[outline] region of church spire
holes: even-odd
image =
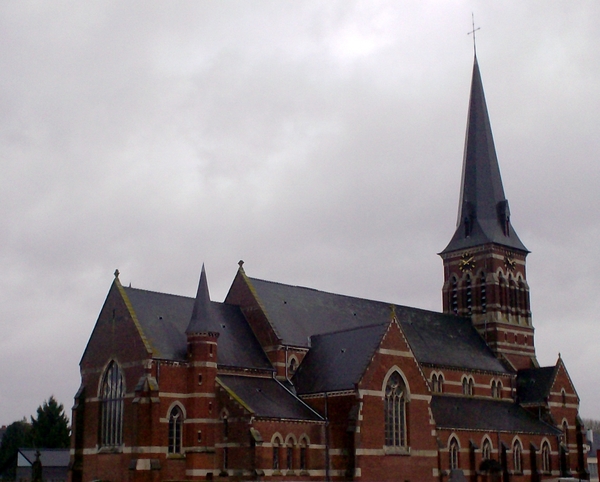
[[[537,365],[534,346],[528,285],[526,279],[526,258],[528,251],[511,226],[508,202],[505,196],[478,64],[476,56],[474,61],[466,136],[458,217],[456,230],[448,246],[440,253],[444,264],[443,308],[445,313],[470,317],[473,324],[496,354],[515,369],[527,368]]]
[[[525,252],[529,252],[516,234],[510,222],[510,212],[504,192],[490,124],[478,62],[475,56],[474,61],[464,155],[460,199],[456,232],[448,245],[442,253],[465,249],[490,243],[494,243]]]

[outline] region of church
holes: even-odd
[[[578,414],[579,398],[560,355],[554,366],[540,367],[536,355],[526,270],[528,251],[512,226],[499,168],[478,63],[474,57],[457,228],[441,255],[443,266],[443,310],[435,312],[253,278],[240,263],[224,302],[211,301],[206,273],[203,266],[195,299],[121,285],[117,271],[80,363],[81,383],[73,405],[70,481],[152,482],[181,480],[390,481],[539,481],[570,477],[588,479],[584,427]]]

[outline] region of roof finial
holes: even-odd
[[[472,29],[471,31],[467,33],[467,35],[471,35],[472,33],[473,37],[474,52],[475,58],[476,56],[476,39],[475,32],[481,29],[479,28],[481,27],[475,28],[474,19],[474,15],[472,12]]]
[[[243,268],[244,261],[242,260],[241,260],[238,262],[239,268]]]
[[[120,273],[118,269],[116,269],[114,273],[115,278],[119,279],[118,278]]]

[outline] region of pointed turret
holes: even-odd
[[[537,363],[535,356],[528,287],[526,279],[525,261],[528,251],[511,226],[508,202],[505,196],[478,64],[475,56],[473,70],[467,126],[457,227],[449,244],[440,254],[444,262],[443,308],[446,313],[470,317],[474,325],[498,356],[517,369],[535,367]]]
[[[206,331],[207,327],[206,322],[210,320],[210,297],[204,263],[202,266],[200,278],[191,318],[186,331],[188,333],[199,332]]]
[[[465,143],[460,199],[456,233],[442,253],[493,243],[527,252],[527,248],[522,243],[511,226],[508,202],[505,197],[488,114],[477,58],[475,57],[473,69],[467,128]]]

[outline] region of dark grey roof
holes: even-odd
[[[248,278],[272,327],[284,344],[304,347],[308,347],[308,337],[386,323],[391,319],[393,308],[418,362],[453,367],[491,371],[506,373],[506,369],[496,358],[468,319],[440,313],[381,302],[334,294],[312,289]]]
[[[195,300],[191,298],[124,287],[125,292],[129,299],[143,331],[154,351],[153,357],[176,360],[185,360],[187,351],[187,339],[186,330],[190,322]],[[217,362],[221,365],[260,369],[273,369],[238,307],[221,303],[209,302],[209,308],[213,316],[207,329],[219,332]]]
[[[544,403],[550,395],[550,390],[555,378],[556,371],[556,367],[543,367],[537,368],[519,370],[517,376],[517,395],[520,403]]]
[[[366,369],[389,323],[356,328],[330,334],[316,335],[311,338],[311,348],[302,362],[292,380],[298,394],[317,393],[353,389]]]
[[[510,222],[508,203],[505,197],[497,158],[478,63],[475,57],[472,79],[462,176],[461,195],[456,231],[451,241],[442,253],[463,249],[490,243],[495,243],[528,252],[518,237]]]
[[[529,412],[514,402],[453,396],[439,396],[432,396],[430,405],[437,429],[453,429],[505,432],[514,432],[556,435],[562,433],[558,429],[536,418]]]
[[[66,467],[69,465],[70,457],[70,449],[40,449],[20,448],[19,452],[28,464],[33,464],[36,459],[36,453],[39,449],[40,455],[40,461],[43,467]]]
[[[217,378],[223,386],[248,409],[257,417],[315,421],[323,421],[321,417],[274,378],[249,377],[230,375],[221,375]]]

